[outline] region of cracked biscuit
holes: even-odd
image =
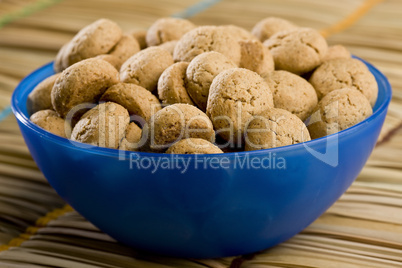
[[[40,82],[28,96],[27,102],[27,106],[29,114],[32,114],[38,111],[42,110],[53,109],[53,107],[51,101],[51,92],[54,84],[57,79],[60,75],[60,73],[51,76],[47,78]]]
[[[189,62],[198,55],[204,52],[215,51],[223,54],[237,65],[240,63],[240,46],[237,41],[237,39],[224,29],[216,26],[200,26],[188,32],[180,39],[175,48],[173,57],[175,61],[184,61]]]
[[[364,120],[372,114],[372,109],[368,100],[360,91],[350,87],[331,91],[321,99],[311,116],[308,123],[308,129],[312,139],[318,138],[335,133],[348,128]]]
[[[155,21],[148,30],[146,36],[146,42],[148,46],[156,46],[165,43],[169,41],[178,40],[186,33],[196,27],[193,23],[185,19],[179,18],[165,17],[167,18],[162,18]]]
[[[239,41],[242,40],[258,40],[252,33],[241,27],[234,25],[233,25],[229,24],[231,25],[227,25],[217,26],[227,32],[229,32],[235,39]]]
[[[221,72],[225,70],[237,67],[236,64],[229,60],[227,57],[220,53],[213,51],[205,52],[195,57],[190,63],[187,69],[186,74],[186,81],[187,91],[190,97],[201,110],[205,111],[206,109],[208,97],[210,86],[214,78]]]
[[[175,40],[173,41],[169,41],[164,43],[160,45],[159,46],[159,47],[164,49],[167,50],[173,57],[174,50],[178,42],[179,41]]]
[[[131,122],[128,126],[126,130],[124,138],[122,139],[120,144],[119,149],[123,150],[132,151],[137,151],[137,150],[141,145],[140,143],[141,139],[142,131],[140,127],[138,126],[133,122]]]
[[[140,117],[139,121],[148,121],[152,115],[161,109],[160,103],[156,96],[154,96],[151,92],[140,86],[134,84],[126,83],[119,83],[107,89],[100,99],[100,101],[109,101],[117,103],[127,109],[130,115],[135,115]]]
[[[258,38],[262,43],[273,35],[279,32],[284,31],[294,30],[298,28],[298,27],[289,21],[281,18],[273,17],[269,17],[260,21],[254,26],[252,30],[252,34]]]
[[[143,87],[152,92],[154,90],[155,90],[160,76],[164,70],[174,63],[171,54],[166,50],[157,46],[153,46],[145,49],[135,54],[126,61],[122,66],[120,70],[120,78],[121,82],[130,83],[136,84]]]
[[[326,54],[323,59],[323,62],[326,61],[339,58],[351,58],[351,54],[343,45],[339,45],[339,44],[337,45],[329,46]]]
[[[165,150],[177,141],[187,138],[201,138],[214,143],[215,138],[215,134],[211,120],[201,110],[194,106],[186,104],[174,104],[166,107],[154,114],[144,128],[142,133],[148,137],[149,148],[154,151],[161,151]]]
[[[345,87],[351,87],[356,89],[362,93],[369,101],[372,107],[375,104],[378,93],[378,86],[374,76],[368,69],[364,63],[356,59],[351,58],[347,59],[342,58],[340,59],[336,59],[324,62],[320,67],[316,69],[309,80],[309,81],[314,87],[320,100],[322,98],[331,91]]]
[[[69,66],[82,60],[94,57],[103,54],[107,54],[120,40],[123,34],[121,28],[114,22],[108,19],[100,19],[81,29],[68,44],[62,47],[56,57],[55,67],[55,71],[60,72]]]
[[[119,82],[119,73],[111,64],[103,60],[95,58],[92,58],[83,60],[65,69],[56,80],[51,92],[51,99],[54,110],[64,119],[70,111],[78,105],[84,103],[96,103],[107,88]]]
[[[300,75],[309,72],[321,64],[323,59],[327,52],[327,43],[324,37],[316,30],[308,28],[300,28],[295,30],[278,32],[265,41],[264,45],[268,47],[274,59],[275,65],[275,69],[280,70],[285,70]]]
[[[46,130],[56,135],[61,136],[59,137],[69,138],[69,133],[70,129],[65,129],[66,123],[65,125],[65,120],[60,117],[59,116],[55,111],[51,110],[47,109],[49,110],[43,110],[36,112],[35,113],[31,115],[30,119],[33,123]]]
[[[103,60],[108,62],[109,63],[119,71],[121,67],[122,62],[121,61],[118,57],[113,55],[107,54],[102,54],[95,57],[94,58]]]
[[[252,117],[250,120],[246,130],[246,134],[245,143],[246,141],[245,150],[247,151],[265,149],[295,144],[311,140],[308,130],[304,123],[295,115],[285,110],[278,108],[269,108],[261,113]]]
[[[140,46],[138,42],[135,38],[130,35],[123,35],[121,38],[108,54],[115,56],[120,60],[120,66],[129,58],[133,55],[140,51]]]
[[[147,46],[146,41],[146,37],[147,31],[145,30],[133,30],[135,31],[131,31],[129,34],[136,39],[139,45],[141,50],[146,48]]]
[[[266,109],[274,106],[272,94],[268,85],[261,76],[254,72],[243,68],[234,68],[224,71],[217,75],[211,85],[207,105],[207,114],[211,119],[217,132],[220,136],[231,144],[240,146],[243,142],[244,129],[248,121],[252,116],[260,113]]]
[[[96,106],[84,114],[74,127],[71,136],[71,140],[89,144],[102,147],[117,149],[120,143],[120,140],[124,137],[126,129],[129,123],[130,118],[127,110],[119,104],[110,102],[102,103]]]
[[[303,78],[287,71],[274,71],[263,76],[272,91],[275,108],[279,108],[284,109],[299,117],[302,121],[306,120],[316,106],[318,101],[317,95],[313,86]]]
[[[69,44],[70,43],[65,43],[59,50],[55,58],[54,63],[53,70],[57,73],[61,72],[68,67],[69,67],[68,59],[66,55],[67,48]]]
[[[158,81],[158,87],[157,85],[158,95],[159,99],[161,100],[163,104],[168,104],[183,103],[187,104],[194,105],[193,101],[188,94],[185,83],[186,71],[189,64],[188,62],[177,62],[169,67],[163,72]]]
[[[239,67],[248,69],[257,73],[263,75],[270,72],[274,70],[274,61],[272,56],[268,48],[263,45],[260,41],[256,40],[240,40],[239,42],[241,49],[241,59]]]

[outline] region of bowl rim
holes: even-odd
[[[132,151],[125,151],[81,143],[64,138],[51,133],[41,128],[30,121],[28,117],[24,114],[19,106],[18,98],[22,93],[26,91],[25,86],[30,83],[32,78],[43,72],[49,68],[53,68],[53,61],[35,70],[21,80],[13,92],[11,99],[11,107],[14,114],[18,121],[36,133],[42,138],[54,143],[77,150],[82,150],[88,153],[88,150],[94,154],[117,158],[121,159],[123,152],[125,159],[129,158],[131,154],[135,153],[139,157],[166,157],[166,153],[156,153]],[[196,155],[188,154],[178,154],[181,158],[226,157],[230,159],[234,157],[255,156],[265,155],[269,153],[280,153],[284,151],[296,150],[306,146],[312,147],[320,143],[329,143],[334,140],[350,134],[357,131],[365,125],[374,120],[387,109],[392,97],[392,91],[391,86],[386,76],[370,63],[354,55],[353,58],[360,60],[368,67],[370,72],[380,81],[385,91],[384,100],[369,117],[355,125],[346,129],[330,135],[304,142],[280,147],[250,151],[231,152],[216,154],[200,154]],[[29,91],[32,92],[33,88]]]

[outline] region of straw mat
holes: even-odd
[[[0,0],[0,267],[112,267],[165,268],[169,267],[220,268],[232,267],[251,268],[280,267],[402,267],[402,129],[402,1],[396,0],[324,0],[192,0],[188,1],[170,0],[127,1],[89,0]],[[331,44],[342,43],[354,54],[372,63],[387,75],[393,87],[393,99],[378,144],[364,169],[348,191],[323,215],[300,234],[276,247],[250,255],[219,259],[202,260],[182,259],[158,256],[132,249],[118,243],[88,222],[64,202],[47,183],[30,156],[9,107],[12,91],[21,79],[35,69],[52,60],[60,47],[82,27],[101,17],[107,17],[116,21],[124,30],[147,29],[158,17],[173,16],[187,18],[199,25],[212,24],[235,24],[250,29],[259,20],[268,16],[277,16],[288,19],[301,26],[311,27],[321,30]]]

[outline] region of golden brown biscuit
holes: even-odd
[[[272,56],[268,48],[263,45],[260,41],[256,40],[240,40],[239,42],[241,49],[241,59],[239,67],[248,69],[252,71],[256,72],[261,75],[268,73],[274,70],[274,61]]]
[[[130,115],[136,115],[140,117],[145,121],[148,121],[152,115],[161,109],[160,103],[156,96],[154,96],[151,92],[140,86],[134,84],[126,83],[119,83],[114,85],[107,89],[100,99],[100,101],[109,101],[117,103],[127,109]]]
[[[54,66],[53,68],[56,73],[62,72],[65,69],[69,66],[68,59],[66,55],[67,47],[69,46],[69,42],[67,43],[65,43],[59,50],[57,54],[54,62]]]
[[[238,65],[240,61],[240,46],[238,43],[236,38],[222,28],[214,26],[200,26],[188,32],[180,39],[175,48],[173,57],[175,61],[184,61],[189,62],[198,55],[204,52],[213,51],[221,53]]]
[[[325,38],[316,30],[308,28],[300,28],[295,30],[278,32],[265,41],[264,45],[268,47],[274,59],[275,65],[275,69],[288,71],[297,74],[303,74],[312,70],[321,64],[323,59],[327,52],[328,47]]]
[[[53,109],[53,107],[51,101],[51,92],[54,84],[56,80],[60,75],[60,73],[51,76],[40,82],[28,96],[27,102],[27,106],[29,114],[32,114],[38,111],[42,110]]]
[[[71,140],[98,146],[117,149],[120,143],[120,140],[125,136],[125,132],[130,120],[128,112],[124,107],[116,103],[106,102],[98,105],[85,113],[74,127],[71,136]]]
[[[41,110],[31,115],[30,119],[33,123],[46,130],[56,135],[66,138],[68,138],[71,131],[69,127],[65,128],[66,127],[65,120],[60,117],[59,116],[55,111],[51,110]]]
[[[167,18],[162,18],[155,21],[148,30],[146,37],[146,42],[148,46],[156,46],[166,42],[174,40],[178,40],[186,33],[196,27],[193,23],[188,20],[179,18],[165,17]]]
[[[229,60],[227,57],[220,53],[213,51],[205,52],[195,57],[190,63],[187,69],[186,73],[187,91],[191,98],[201,110],[205,111],[206,109],[209,91],[210,86],[214,78],[221,72],[228,69],[237,67],[236,64]]]
[[[118,42],[122,36],[122,30],[116,23],[108,19],[100,19],[80,30],[73,39],[69,42],[67,46],[60,50],[61,56],[60,54],[62,64],[56,66],[67,68],[67,67],[82,60],[94,57],[103,54],[107,54]]]
[[[373,76],[364,63],[359,60],[350,58],[349,59],[341,58],[324,62],[320,67],[316,69],[309,80],[309,81],[314,87],[317,93],[318,99],[322,98],[331,91],[345,87],[352,87],[360,91],[369,101],[372,106],[375,104],[378,93],[378,86],[374,76]]]
[[[119,73],[111,64],[103,60],[94,58],[90,58],[79,62],[69,67],[63,71],[54,84],[51,94],[51,99],[54,110],[64,119],[73,107],[83,103],[93,103],[97,102],[106,89],[119,82]]]
[[[160,77],[158,81],[158,95],[160,100],[165,104],[185,103],[186,104],[194,105],[194,104],[187,92],[185,84],[186,71],[189,64],[188,62],[179,62],[172,65],[165,70]]]
[[[95,57],[95,58],[103,60],[108,62],[119,71],[121,67],[122,63],[122,61],[116,56],[108,54],[103,54]]]
[[[258,22],[253,28],[251,32],[255,36],[262,42],[263,42],[269,38],[273,35],[279,32],[284,31],[294,30],[298,28],[298,27],[289,21],[281,18],[273,17],[268,17]]]
[[[311,140],[308,130],[304,123],[296,116],[285,110],[277,108],[269,108],[260,114],[253,116],[246,130],[245,147],[246,151],[265,149],[278,147],[295,144]]]
[[[135,38],[130,35],[123,35],[121,38],[108,54],[113,55],[119,58],[120,60],[120,65],[121,65],[129,58],[133,55],[140,51],[140,46],[138,42]]]
[[[137,126],[134,122],[131,122],[128,126],[125,133],[125,137],[122,139],[120,144],[119,149],[124,150],[131,151],[135,151],[139,148],[141,144],[140,143],[142,132],[141,128]]]
[[[129,34],[135,38],[138,42],[141,50],[147,48],[146,39],[147,31],[145,30],[135,30],[130,33]]]
[[[347,49],[347,48],[342,45],[338,45],[340,44],[337,45],[329,46],[326,54],[323,59],[323,62],[326,61],[339,58],[351,58],[351,54]]]
[[[166,152],[166,153],[171,154],[217,154],[222,153],[224,152],[215,145],[208,141],[204,139],[196,138],[187,138],[189,139],[184,139],[179,141],[171,146]]]
[[[159,46],[159,47],[164,49],[167,50],[173,57],[174,50],[178,42],[178,40],[173,40],[175,41],[169,41],[164,43],[160,45]]]
[[[222,72],[216,76],[212,83],[210,88],[207,106],[207,114],[211,119],[216,130],[219,135],[231,144],[242,145],[245,127],[248,121],[252,116],[260,113],[266,109],[274,106],[272,94],[268,85],[261,76],[256,73],[246,69],[240,68],[233,68]]]
[[[335,133],[348,128],[364,120],[372,114],[372,109],[368,100],[362,93],[355,89],[350,87],[332,91],[325,95],[318,104],[308,122],[308,129],[312,139],[318,138]]]
[[[241,27],[234,25],[224,25],[220,26],[217,26],[225,31],[229,32],[235,39],[239,41],[242,40],[258,40],[252,33]]]
[[[164,70],[174,63],[171,54],[166,50],[157,46],[153,46],[140,51],[128,59],[122,66],[120,70],[120,80],[123,82],[136,84],[145,88],[150,91],[155,90],[160,76]]]
[[[147,136],[149,145],[150,148],[155,151],[162,151],[167,149],[174,143],[182,139],[189,138],[199,138],[207,140],[211,142],[215,141],[215,135],[212,123],[208,117],[200,110],[194,106],[186,104],[173,104],[164,108],[151,117],[150,122],[143,127],[143,135]]]
[[[318,103],[317,95],[313,86],[301,77],[286,71],[274,71],[265,75],[264,78],[272,91],[275,108],[279,108],[284,109],[299,117],[302,121],[306,120]]]

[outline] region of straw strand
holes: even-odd
[[[321,34],[325,37],[327,38],[332,35],[341,32],[345,30],[351,26],[357,21],[361,18],[374,7],[380,3],[384,1],[385,0],[366,0],[362,5],[348,16],[338,22],[337,23],[326,28],[321,30]]]

